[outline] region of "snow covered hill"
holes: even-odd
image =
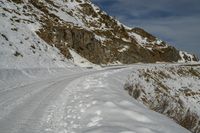
[[[129,28],[119,22],[102,11],[88,0],[11,0],[0,0],[0,68],[41,67],[65,67],[72,64],[69,62],[78,62],[78,65],[90,66],[87,64],[129,64],[137,62],[166,62],[189,61],[193,61],[197,60],[194,56],[178,50],[148,33],[139,28]]]

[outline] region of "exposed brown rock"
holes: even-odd
[[[126,28],[120,24],[113,18],[99,10],[98,11],[94,10],[92,5],[88,2],[82,2],[78,0],[79,4],[81,8],[76,9],[82,14],[82,19],[86,26],[94,28],[91,30],[75,26],[73,23],[66,22],[51,12],[51,10],[55,10],[59,7],[51,0],[42,1],[36,0],[29,0],[30,3],[39,10],[44,13],[42,17],[37,19],[42,22],[43,27],[36,33],[50,45],[55,45],[61,52],[65,57],[70,58],[69,48],[75,50],[79,54],[90,61],[96,64],[105,64],[112,63],[118,61],[125,64],[129,64],[139,62],[149,63],[160,62],[176,62],[181,59],[178,51],[174,47],[168,46],[163,42],[159,44],[155,44],[157,38],[140,28],[134,28],[131,30]],[[135,38],[129,35],[130,31],[136,33],[144,38],[147,38],[148,44],[144,46],[139,45]],[[86,20],[83,16],[91,16],[98,19],[98,21],[94,21]],[[101,37],[107,38],[103,41],[100,41],[95,38],[95,34]],[[65,11],[65,9],[61,10],[67,13],[71,15],[71,16],[76,15],[74,12]],[[129,47],[125,50],[120,52],[119,51],[125,47]],[[104,24],[105,29],[99,28]],[[47,6],[47,3],[51,5],[52,6]]]

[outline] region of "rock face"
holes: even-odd
[[[97,64],[109,64],[116,63],[129,64],[139,62],[149,63],[160,62],[194,61],[198,60],[195,56],[187,54],[188,53],[178,51],[178,50],[164,42],[140,28],[129,28],[125,26],[113,18],[109,16],[104,12],[94,5],[88,0],[19,0],[12,0],[10,1],[3,1],[2,4],[9,3],[15,6],[18,10],[14,9],[10,9],[7,7],[0,7],[6,12],[13,12],[14,14],[18,14],[27,16],[31,16],[34,21],[30,21],[29,23],[36,23],[39,25],[39,29],[35,30],[38,36],[44,40],[48,44],[60,50],[60,53],[69,59],[73,58],[70,53],[68,49],[72,49],[78,53],[78,54],[87,59],[91,62]]]

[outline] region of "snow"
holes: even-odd
[[[130,39],[122,38],[123,41],[127,42],[131,42],[131,40]]]
[[[58,49],[49,45],[40,38],[35,32],[38,28],[39,30],[40,25],[37,21],[30,16],[23,15],[19,15],[13,12],[9,12],[3,11],[4,12],[0,14],[0,45],[0,68],[28,68],[49,67],[68,67],[73,66],[73,64],[66,60],[60,53]],[[9,6],[6,2],[2,2],[3,3],[0,3],[1,10],[4,6],[9,7],[10,10],[14,9],[20,12],[22,11],[14,8],[18,8],[15,5],[10,3]],[[31,20],[35,23],[24,22],[20,21],[21,22],[16,22],[15,19]]]
[[[55,14],[60,18],[67,22],[71,22],[73,25],[84,26],[83,22],[76,18],[72,16],[71,16],[68,14],[60,10],[57,12],[52,12]]]
[[[156,44],[160,45],[163,41],[159,39],[157,39]]]
[[[183,51],[179,51],[179,54],[181,58],[178,62],[181,62],[179,63],[183,62],[182,63],[187,62],[185,58],[184,57],[184,56],[188,56],[186,57],[189,58],[191,62],[195,62],[193,60],[193,55],[186,53],[188,52]]]
[[[118,50],[120,52],[124,52],[128,50],[129,48],[129,46],[125,46],[127,45],[123,46],[124,47]]]
[[[73,50],[71,50],[73,49],[69,50],[71,55],[72,55],[73,59],[73,63],[79,66],[84,67],[92,67],[98,69],[102,68],[98,65],[92,63],[86,59],[82,57]]]
[[[118,61],[108,64],[114,66],[103,68],[90,62],[86,59],[82,57],[73,49],[69,49],[73,59],[72,61],[65,59],[57,48],[49,45],[38,36],[35,32],[40,29],[42,24],[34,17],[30,15],[24,15],[22,5],[4,0],[0,2],[0,34],[0,132],[5,133],[7,132],[30,133],[109,133],[169,133],[173,132],[180,133],[190,133],[178,125],[170,119],[164,116],[150,110],[137,101],[131,98],[123,88],[128,75],[134,70],[144,67],[149,67],[149,65],[144,65],[140,64],[133,66],[124,66]],[[49,12],[54,14],[65,21],[70,22],[87,30],[93,30],[98,29],[109,30],[103,23],[98,27],[90,27],[85,23],[90,21],[98,23],[98,18],[93,18],[90,16],[85,16],[81,11],[80,3],[76,1],[66,2],[62,0],[54,0],[54,4],[60,7],[56,8],[45,1],[41,1],[49,8]],[[141,45],[146,43],[146,38],[142,38],[139,35],[133,34]],[[37,14],[39,18],[42,14],[39,10],[32,7],[33,12]],[[125,46],[118,50],[123,53],[128,50],[129,46]],[[99,8],[87,1],[93,8],[97,12],[99,12]],[[105,41],[105,37],[94,35],[100,41]],[[3,6],[10,10],[10,12],[3,10]],[[96,69],[86,69],[80,67],[94,68]],[[14,21],[21,18],[20,22]],[[121,23],[117,21],[118,25],[122,25]],[[123,38],[121,38],[125,41],[130,41]],[[32,23],[27,21],[31,19]],[[71,16],[68,12],[72,12]],[[130,29],[128,26],[124,28]]]
[[[173,132],[180,133],[190,133],[188,131],[178,125],[170,119],[169,119],[164,116],[150,110],[135,100],[131,98],[123,88],[125,82],[130,72],[139,68],[145,67],[149,65],[134,65],[136,66],[122,67],[114,67],[102,70],[94,71],[95,70],[90,71],[75,69],[55,69],[49,70],[45,69],[37,71],[35,69],[23,71],[29,74],[28,75],[23,73],[16,75],[22,75],[17,83],[18,78],[14,77],[16,85],[13,89],[8,86],[0,89],[0,132],[26,132],[43,133],[45,132],[52,133],[111,133],[169,133]],[[22,86],[19,85],[21,79],[25,79],[29,82]],[[12,81],[13,80],[8,80],[7,84]],[[15,69],[12,73],[16,73]],[[5,80],[9,78],[2,78]]]
[[[127,81],[127,85],[139,86],[143,90],[138,99],[138,101],[144,104],[149,108],[158,107],[160,103],[158,103],[159,99],[161,101],[167,100],[168,101],[168,105],[167,106],[162,113],[168,116],[177,119],[181,119],[176,116],[181,116],[182,119],[186,116],[180,115],[181,111],[186,114],[188,110],[197,115],[197,120],[200,115],[200,111],[199,94],[200,79],[199,78],[195,73],[199,73],[199,68],[198,64],[187,64],[190,65],[184,64],[179,65],[177,64],[165,65],[159,64],[161,65],[153,66],[149,65],[148,67],[141,67],[141,68],[137,70],[133,70],[133,71],[130,75]],[[165,94],[167,95],[166,99],[161,97],[166,95]],[[167,112],[175,112],[173,113],[165,113]],[[181,102],[181,107],[177,107],[180,106],[180,100]],[[144,97],[146,100],[142,100]],[[193,129],[194,129],[196,125],[194,125]],[[193,70],[197,70],[197,72],[195,71]],[[155,110],[158,111],[160,110]]]
[[[161,44],[163,43],[163,41],[157,38],[156,39],[155,41],[149,42],[147,39],[147,37],[142,37],[142,36],[138,34],[133,32],[129,32],[129,35],[134,38],[136,39],[137,43],[143,47],[148,48],[146,49],[152,50],[152,47],[158,45],[156,46],[162,48],[166,48],[169,46],[165,44],[166,45]],[[149,47],[151,44],[153,46]],[[146,46],[146,45],[150,45],[148,46]]]
[[[95,34],[95,38],[101,42],[103,43],[106,39],[107,41],[107,38],[102,36],[99,36]]]
[[[146,45],[148,42],[147,43],[147,38],[144,38],[136,33],[132,32],[130,33],[129,34],[129,35],[135,38],[139,45],[140,44],[142,46]]]
[[[79,15],[77,17],[78,12],[76,10],[79,5],[76,1],[72,2],[64,2],[56,0],[55,3],[57,6],[58,4],[60,8],[55,8],[56,9],[54,10],[50,10],[50,12],[54,14],[60,18],[61,19],[72,24],[72,25],[76,25],[81,27],[85,27],[85,25],[82,20],[78,17]],[[71,15],[68,13],[70,12],[72,11],[74,13]],[[54,8],[54,7],[51,6],[51,8]],[[74,15],[75,14],[77,15]]]

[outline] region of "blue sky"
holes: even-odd
[[[200,0],[92,0],[95,4],[99,6],[102,10],[106,11],[109,15],[114,16],[120,21],[126,25],[133,27],[140,27],[151,33],[181,50],[184,50],[197,55],[200,57]]]

